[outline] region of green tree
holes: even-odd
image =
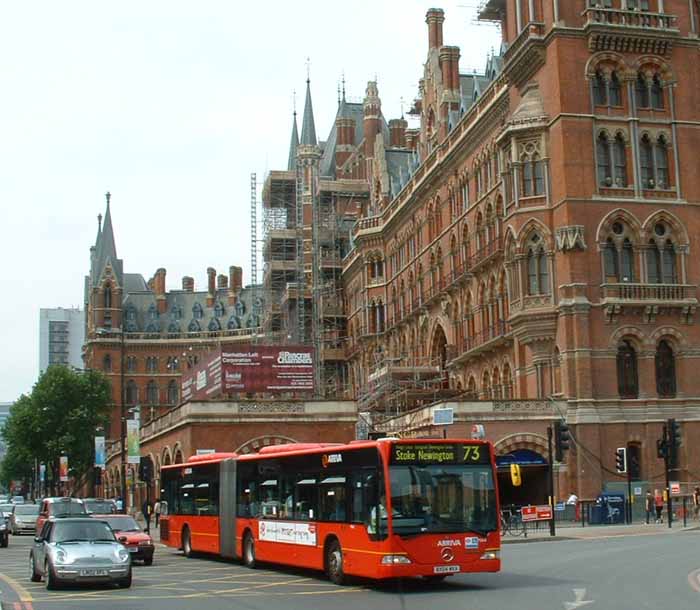
[[[13,456],[7,465],[3,462],[2,477],[19,474],[18,468],[24,460],[30,469],[36,461],[47,464],[47,475],[54,488],[59,478],[59,460],[61,455],[67,455],[71,476],[75,479],[77,488],[84,482],[93,465],[95,429],[106,424],[111,402],[111,392],[109,380],[99,371],[79,372],[63,366],[50,366],[39,378],[30,395],[23,395],[13,406],[3,432],[3,436],[8,446],[8,456]]]

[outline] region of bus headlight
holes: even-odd
[[[382,557],[381,562],[382,565],[411,564],[412,563],[410,559],[406,556],[402,555],[386,555]]]
[[[480,558],[482,560],[492,560],[499,559],[500,557],[500,551],[496,550],[491,550],[493,551],[488,551],[483,554]]]

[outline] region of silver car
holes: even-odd
[[[34,533],[39,512],[39,505],[35,504],[25,504],[21,505],[16,505],[10,519],[11,532],[15,535],[23,533]]]
[[[30,580],[37,582],[44,578],[47,589],[54,589],[65,583],[114,583],[124,588],[131,587],[132,571],[130,552],[117,541],[111,529],[106,523],[88,517],[51,519],[46,521],[30,552],[29,561]]]

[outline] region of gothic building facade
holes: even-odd
[[[660,481],[664,470],[655,445],[665,418],[681,420],[686,438],[700,431],[700,386],[691,374],[700,357],[696,310],[700,268],[697,263],[700,187],[694,152],[699,144],[698,2],[690,0],[489,0],[481,6],[479,18],[500,23],[503,39],[500,55],[490,58],[483,76],[465,75],[459,71],[460,48],[443,44],[443,10],[428,10],[428,53],[413,113],[421,120],[419,129],[403,131],[397,139],[376,137],[370,155],[363,151],[370,197],[352,231],[353,248],[344,260],[343,281],[348,330],[348,375],[361,408],[388,430],[431,431],[428,403],[453,406],[460,417],[453,431],[468,435],[471,423],[483,423],[500,452],[523,450],[546,453],[546,427],[562,416],[571,424],[577,443],[559,469],[561,486],[586,498],[616,479],[614,453],[616,447],[627,447],[634,479]],[[686,442],[677,475],[682,481],[700,478],[700,450]],[[406,161],[392,171],[396,157]]]

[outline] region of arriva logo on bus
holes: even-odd
[[[342,463],[342,454],[323,454],[321,460],[323,468],[327,468],[329,464],[333,464]]]

